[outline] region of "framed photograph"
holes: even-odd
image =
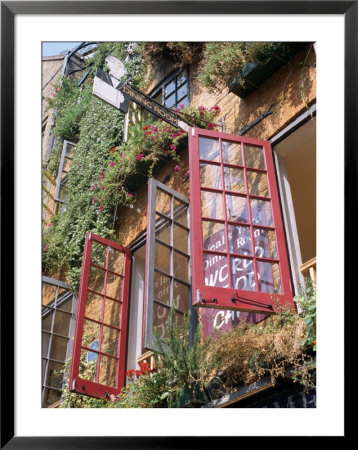
[[[357,203],[358,8],[357,1],[135,1],[1,2],[1,448],[97,448],[199,448],[231,439],[257,437],[348,437],[344,412],[345,388],[345,303],[353,274],[350,212]],[[301,314],[302,327],[290,333],[291,347],[300,340],[306,352],[290,359],[291,367],[275,361],[275,370],[285,375],[282,383],[272,371],[265,371],[258,348],[252,353],[230,348],[230,334],[240,323],[261,333],[265,322],[294,313]],[[165,381],[159,375],[157,353],[170,343],[174,322],[184,325],[188,313],[188,348],[177,350],[191,359],[198,323],[203,337],[217,339],[229,361],[210,384],[200,384],[204,363],[190,369],[191,378],[183,378],[177,362]],[[86,206],[65,240],[59,231],[72,212],[68,198],[80,202],[86,189]],[[318,378],[309,386],[309,371],[291,372],[309,360]],[[75,160],[91,161],[72,178],[68,175]],[[90,105],[93,98],[98,106],[86,122],[80,105]],[[143,75],[135,64],[139,50],[149,69]],[[145,390],[163,382],[167,388],[154,395]],[[299,375],[304,377],[307,389],[297,388]],[[103,116],[119,127],[102,126]],[[244,372],[231,372],[233,360]],[[75,91],[79,96],[75,102],[68,96]],[[104,44],[96,55],[97,42]],[[106,407],[108,401],[121,407]],[[305,298],[300,290],[306,284]]]

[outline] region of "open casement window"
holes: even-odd
[[[147,239],[146,274],[145,299],[145,323],[144,346],[149,349],[155,348],[154,328],[158,330],[159,336],[167,337],[167,324],[170,314],[170,308],[174,305],[175,310],[174,319],[178,319],[178,324],[182,323],[183,315],[188,313],[191,302],[190,294],[189,237],[189,219],[188,215],[189,203],[188,199],[172,189],[153,179],[149,180]]]
[[[285,238],[270,143],[265,141],[216,132],[192,128],[189,133],[191,230],[193,281],[193,303],[197,306],[269,313],[276,311],[276,304],[288,305],[293,309],[293,299]]]
[[[72,161],[74,151],[75,147],[75,144],[68,141],[64,139],[63,145],[60,163],[57,179],[55,195],[55,199],[57,202],[64,203],[66,196],[66,187],[67,177]]]
[[[130,267],[131,263],[130,252],[127,248],[91,233],[87,233],[85,243],[82,271],[79,294],[79,301],[76,322],[76,327],[70,377],[70,390],[79,393],[100,398],[106,398],[110,395],[117,395],[124,385],[125,377],[125,365]]]

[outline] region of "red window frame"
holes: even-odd
[[[79,292],[75,334],[70,373],[69,385],[70,391],[85,395],[106,399],[111,395],[118,395],[125,382],[126,350],[129,294],[129,289],[131,265],[131,253],[129,249],[109,240],[89,232],[87,232],[85,242],[81,279]],[[96,381],[88,380],[83,378],[79,375],[80,365],[81,351],[97,353]],[[102,355],[109,361],[115,360],[116,377],[115,386],[109,386],[100,382],[99,377],[100,365]],[[96,324],[100,327],[99,338],[99,348],[95,349],[87,347],[83,344],[82,340],[84,332],[84,321],[86,320]],[[115,354],[102,353],[103,326],[109,329],[113,329],[118,337],[118,346]],[[86,317],[87,292],[95,294],[102,297],[101,313],[101,317],[96,320],[92,317]],[[99,293],[95,292],[89,288],[90,273],[91,267],[105,271],[103,293]],[[109,297],[106,293],[108,274],[112,274],[112,276],[119,276],[122,280],[122,284],[121,299],[116,299]],[[112,326],[104,321],[106,300],[119,305],[119,313],[120,321],[118,326]],[[108,268],[109,262],[109,254],[111,248],[124,254],[123,270],[121,274],[114,272]],[[94,263],[91,259],[93,241],[107,247],[106,251],[105,266],[104,268]]]
[[[192,299],[195,306],[225,309],[233,309],[252,312],[269,313],[275,313],[277,304],[288,306],[294,312],[294,306],[287,250],[282,217],[271,146],[268,141],[261,140],[202,129],[192,128],[189,131],[190,206],[191,216],[192,282]],[[272,293],[255,290],[243,290],[233,288],[233,277],[231,264],[235,257],[238,262],[240,257],[244,264],[250,264],[249,259],[253,262],[251,280],[254,289],[262,285],[264,280],[260,278],[257,262],[261,262],[260,267],[269,266],[261,263],[271,263],[271,269],[278,264],[281,284],[280,293]],[[254,230],[260,228],[275,235],[276,257],[258,257],[255,243],[250,247],[251,255],[245,256],[234,254],[235,250],[230,249],[229,242],[229,227],[242,226],[249,230],[249,239],[251,243],[255,242]],[[226,260],[225,275],[228,279],[228,288],[205,284],[204,255],[216,256],[216,261],[223,255]],[[224,232],[225,249],[223,253],[205,248],[202,227],[202,222],[206,217],[207,223],[216,222]],[[204,191],[221,196],[223,217],[221,218],[203,216],[200,194]],[[252,194],[248,186],[248,172],[266,173],[268,189],[268,198]],[[201,186],[200,164],[216,165],[221,178],[221,184],[220,188]],[[245,205],[246,211],[247,223],[237,225],[228,215],[226,201],[236,196]],[[253,212],[252,200],[259,204],[260,199],[266,206],[269,200],[271,204],[271,215],[273,222],[270,226],[258,225],[253,221]],[[263,170],[254,168],[245,164],[245,158],[244,143],[249,146],[263,148],[265,166]],[[199,142],[199,137],[217,139],[219,143],[217,155],[220,160],[200,159]],[[240,171],[243,175],[245,192],[239,194],[230,190],[225,186],[227,173],[230,168]],[[224,161],[222,140],[236,144],[240,144],[242,163],[238,164],[229,163],[229,157]],[[232,236],[231,246],[234,240]]]

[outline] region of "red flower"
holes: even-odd
[[[210,108],[210,111],[213,111],[220,112],[221,108],[216,105],[214,107]]]
[[[180,166],[176,165],[174,168],[174,171],[177,172],[180,170]]]
[[[208,129],[212,129],[216,126],[214,124],[210,123],[208,125]]]
[[[145,131],[149,128],[150,128],[150,125],[147,125],[143,127],[144,132]]]
[[[100,205],[99,210],[102,211],[103,211],[103,207],[104,206]]]
[[[113,167],[115,164],[112,160],[110,163],[109,161],[109,165]]]
[[[173,144],[171,144],[170,147],[171,150],[175,150],[176,148],[177,147]]]
[[[144,157],[144,153],[140,153],[140,154],[136,156],[136,160],[140,160]]]
[[[198,109],[198,111],[206,111],[206,108],[204,106],[200,106],[196,109]]]

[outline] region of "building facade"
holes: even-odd
[[[136,127],[142,129],[149,139],[156,139],[158,132],[148,111],[153,107],[147,97],[155,100],[158,114],[165,118],[172,111],[182,125],[177,128],[184,135],[178,146],[173,144],[177,159],[163,158],[150,175],[145,152],[134,157],[140,174],[129,178],[130,194],[134,200],[115,207],[112,238],[104,237],[88,228],[83,246],[83,261],[79,291],[70,291],[65,274],[61,277],[46,270],[43,281],[43,407],[50,406],[60,401],[63,376],[56,371],[72,356],[69,390],[102,399],[118,395],[128,379],[124,376],[129,369],[139,370],[144,361],[153,370],[154,330],[166,337],[171,307],[179,321],[190,312],[194,328],[200,322],[203,338],[231,329],[240,323],[262,323],[278,311],[278,306],[297,311],[293,299],[304,285],[306,276],[316,281],[316,79],[315,48],[313,43],[290,43],[284,53],[278,42],[269,59],[259,64],[245,64],[241,82],[231,79],[221,90],[209,89],[200,82],[201,59],[178,65],[174,57],[163,53],[163,58],[149,66],[141,99],[131,100],[125,118],[124,140],[130,141]],[[204,407],[315,407],[315,390],[305,392],[292,384],[289,372],[276,387],[266,377],[248,387],[238,385],[236,389],[211,396]],[[77,143],[64,139],[53,199],[54,205],[66,206],[66,196],[60,196],[62,174],[71,170],[71,162]],[[180,114],[188,107],[194,108],[200,121],[200,113],[215,113],[202,129],[190,115]],[[88,373],[79,372],[82,361],[94,362],[95,369]],[[43,137],[43,157],[45,161],[49,138],[46,125]],[[108,147],[107,164],[115,166],[111,156],[116,150]],[[47,206],[58,215],[61,210]],[[49,220],[45,214],[43,218],[48,226]]]

